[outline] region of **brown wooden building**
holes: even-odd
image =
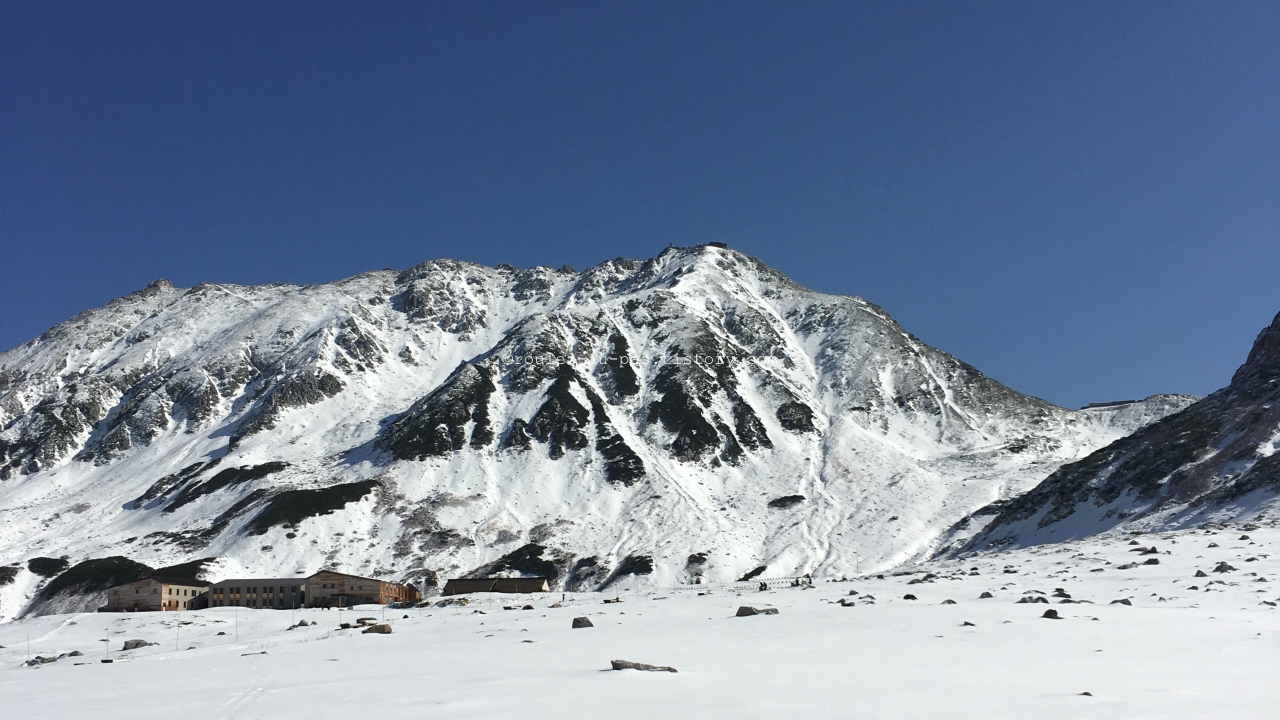
[[[208,583],[200,580],[152,577],[108,589],[108,603],[102,610],[110,612],[147,611],[176,611],[194,609],[204,606],[204,594],[208,589]]]
[[[415,587],[385,581],[323,570],[306,579],[306,606],[314,608],[345,607],[362,604],[387,604],[420,600],[421,594]]]
[[[549,592],[549,582],[547,578],[484,578],[480,579],[454,579],[448,580],[442,593],[447,596],[451,595],[484,592],[513,593],[526,593]]]

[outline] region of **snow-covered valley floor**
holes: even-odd
[[[1110,537],[920,565],[916,574],[839,581],[819,577],[812,588],[677,590],[652,589],[620,593],[623,603],[603,604],[606,594],[569,595],[563,608],[550,608],[562,595],[473,597],[470,606],[403,610],[361,609],[341,613],[343,622],[384,615],[395,631],[388,636],[338,629],[339,611],[239,611],[216,609],[189,613],[55,615],[0,624],[0,704],[7,718],[266,718],[895,718],[1280,718],[1280,609],[1270,603],[1280,602],[1280,527],[1236,528],[1151,534]],[[678,673],[608,670],[613,659],[674,666]],[[83,652],[39,667],[27,667],[28,637],[31,656]],[[740,605],[777,607],[779,615],[733,616]],[[158,644],[121,653],[130,638]],[[594,628],[570,629],[576,616],[589,616]],[[1048,603],[1016,603],[1024,594],[1047,598]],[[294,619],[316,621],[315,626],[286,630]],[[527,603],[535,610],[503,610],[501,606]],[[1221,561],[1237,570],[1214,573]],[[1042,618],[1052,608],[1062,620]]]

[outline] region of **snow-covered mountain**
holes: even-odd
[[[1280,511],[1280,314],[1260,333],[1245,363],[1236,371],[1229,385],[1205,398],[1099,450],[1080,461],[1062,467],[1025,495],[982,510],[958,529],[973,535],[964,549],[1006,545],[1033,545],[1086,537],[1121,526],[1143,530],[1177,529],[1219,520],[1257,519]]]
[[[613,260],[587,270],[492,268],[444,259],[311,287],[202,285],[183,290],[163,281],[67,321],[0,356],[0,559],[0,617],[11,617],[30,600],[57,562],[119,555],[152,568],[208,557],[211,576],[308,573],[325,566],[395,579],[419,580],[473,573],[548,573],[569,589],[599,588],[642,575],[661,584],[733,579],[755,570],[766,576],[888,567],[932,551],[945,529],[993,501],[1017,496],[1057,469],[1195,400],[1164,395],[1123,406],[1072,411],[1012,391],[958,360],[921,342],[866,300],[811,292],[754,259],[726,248],[669,248],[650,261]]]

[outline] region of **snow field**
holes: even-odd
[[[921,564],[913,573],[841,582],[819,577],[813,589],[711,587],[708,595],[689,590],[622,591],[620,604],[603,604],[610,594],[570,594],[563,609],[548,607],[562,596],[474,596],[470,606],[384,611],[395,633],[375,636],[338,628],[338,611],[300,610],[295,615],[319,625],[286,631],[295,616],[292,612],[215,609],[191,613],[56,615],[0,624],[0,689],[6,717],[123,719],[144,711],[163,717],[205,718],[350,717],[353,713],[380,718],[759,718],[796,715],[826,718],[1273,718],[1280,695],[1280,610],[1264,602],[1280,602],[1280,528],[1235,528],[1140,535],[1118,536]],[[678,674],[607,670],[613,658],[676,667]],[[32,655],[83,652],[36,668],[25,667],[28,635]],[[778,616],[733,617],[739,605],[777,607]],[[341,612],[341,621],[384,616],[382,607]],[[123,641],[137,638],[159,644],[121,654]],[[595,628],[571,630],[572,617],[589,616]],[[1045,597],[1049,603],[1016,603],[1023,596]],[[108,648],[123,663],[102,664]],[[1061,621],[1041,618],[1048,608],[1060,612]],[[535,610],[501,610],[529,602]],[[1077,602],[1062,604],[1057,587]],[[1214,573],[1221,561],[1237,570]]]

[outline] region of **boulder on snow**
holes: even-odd
[[[979,596],[979,599],[987,599],[995,597],[991,592],[985,591]]]
[[[907,593],[903,597],[904,600],[916,600],[917,598],[915,595]]]
[[[383,623],[371,625],[364,630],[363,629],[362,634],[391,634],[392,632],[391,624]]]
[[[1237,570],[1236,568],[1224,561],[1219,563],[1217,567],[1215,567],[1214,572],[1217,573],[1222,573],[1229,572]]]
[[[740,606],[736,613],[735,617],[742,617],[760,615],[774,615],[778,614],[778,609],[768,607],[764,608],[758,608],[750,606]]]
[[[957,604],[955,600],[950,599],[946,599],[940,604],[948,605],[952,605]]]
[[[588,617],[575,617],[572,621],[572,629],[588,628],[595,627]]]
[[[1194,576],[1198,578],[1203,577],[1208,577],[1208,574],[1201,570],[1197,570]]]
[[[1041,617],[1047,619],[1062,619],[1059,614],[1057,610],[1053,609],[1048,609],[1043,613]]]
[[[1048,604],[1048,599],[1042,596],[1030,595],[1025,595],[1016,601],[1017,604],[1026,604],[1043,603]]]
[[[1149,558],[1142,564],[1147,565],[1159,565],[1160,563],[1159,559],[1155,558]]]
[[[141,639],[134,639],[125,641],[122,648],[122,651],[128,651],[145,647],[155,644]]]
[[[628,669],[646,671],[667,672],[676,673],[677,669],[667,666],[658,666],[623,660],[611,660],[611,666],[612,670],[624,670]]]
[[[1120,604],[1128,606],[1132,605],[1131,601],[1127,599],[1117,599],[1119,600],[1114,600],[1109,604]]]

